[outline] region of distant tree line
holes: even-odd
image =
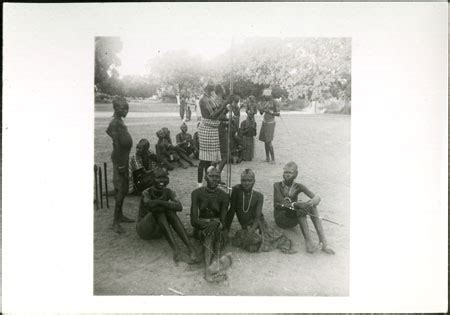
[[[351,99],[351,38],[249,38],[244,42],[232,47],[225,53],[212,60],[206,61],[186,51],[170,51],[148,60],[147,67],[148,76],[128,76],[120,77],[117,69],[120,65],[120,60],[117,55],[122,49],[122,43],[119,37],[97,37],[95,41],[96,46],[95,59],[95,86],[98,91],[106,94],[136,97],[149,97],[155,94],[162,98],[202,93],[202,85],[211,80],[215,83],[221,83],[228,89],[232,78],[234,93],[244,98],[250,95],[260,96],[264,88],[271,87],[276,98],[292,101],[298,100],[322,102],[329,100],[337,100],[349,103]]]

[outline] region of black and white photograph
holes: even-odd
[[[180,34],[175,38],[141,38],[95,37],[95,129],[94,270],[94,295],[240,295],[347,296],[349,291],[350,142],[351,108],[351,38],[238,37],[227,39],[189,38]]]
[[[288,2],[4,3],[3,10],[1,209],[1,313],[8,313],[315,313],[436,313],[448,311],[448,2]]]

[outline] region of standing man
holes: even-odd
[[[182,121],[184,118],[186,107],[187,101],[186,103],[186,98],[184,94],[181,94],[180,97],[180,117]]]
[[[129,177],[129,156],[133,143],[131,136],[128,131],[127,127],[122,119],[126,117],[129,109],[129,105],[123,97],[115,97],[113,100],[114,115],[106,131],[107,134],[112,138],[113,144],[113,151],[111,155],[111,159],[113,164],[113,180],[115,196],[115,204],[113,226],[113,230],[117,233],[123,233],[125,232],[119,223],[130,223],[135,221],[123,215],[123,203],[128,191]]]

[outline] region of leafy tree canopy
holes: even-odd
[[[119,58],[117,55],[122,49],[122,43],[119,37],[95,37],[95,76],[94,85],[101,91],[110,94],[120,94],[120,84],[119,74],[116,69],[121,63]]]

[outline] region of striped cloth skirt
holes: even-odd
[[[262,124],[259,136],[259,140],[265,142],[270,142],[272,141],[274,137],[275,125],[275,121],[269,122],[267,122],[263,121]]]
[[[208,119],[203,118],[200,123],[198,128],[199,144],[199,160],[215,162],[221,160],[220,151],[219,136],[219,132],[218,128],[221,121]]]

